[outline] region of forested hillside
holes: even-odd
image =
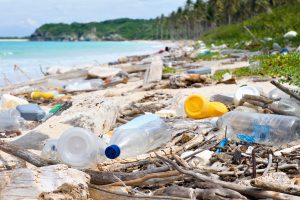
[[[154,19],[147,20],[135,19],[120,19],[101,22],[62,24],[46,24],[37,29],[31,36],[31,40],[68,40],[72,41],[83,40],[121,40],[152,39],[158,39],[163,40],[172,39],[176,40],[181,39],[198,39],[205,34],[207,39],[212,39],[222,37],[239,37],[242,32],[240,22],[247,20],[243,25],[247,25],[249,29],[262,36],[268,30],[272,31],[271,33],[281,34],[289,29],[297,29],[300,27],[298,9],[300,4],[300,0],[210,0],[206,1],[202,0],[187,0],[186,4],[166,16],[163,15]],[[214,33],[208,36],[207,32]],[[276,8],[282,9],[276,12]],[[223,25],[231,25],[224,28]],[[213,32],[217,27],[217,32]]]

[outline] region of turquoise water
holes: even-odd
[[[0,41],[0,85],[4,85],[3,72],[11,82],[15,83],[27,80],[25,76],[18,71],[14,71],[13,66],[16,65],[20,66],[28,75],[34,79],[41,77],[40,66],[44,69],[54,66],[75,67],[86,65],[93,65],[105,63],[113,61],[120,57],[130,55],[137,55],[148,53],[154,53],[163,47],[162,43],[154,42],[39,42],[17,41]]]

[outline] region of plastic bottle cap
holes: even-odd
[[[115,159],[120,156],[121,151],[119,147],[120,146],[114,145],[110,145],[112,146],[108,146],[105,151],[105,154],[107,158],[111,159]]]

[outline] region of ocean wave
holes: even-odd
[[[0,57],[4,57],[13,56],[14,54],[15,53],[11,51],[8,51],[4,52],[0,52]]]

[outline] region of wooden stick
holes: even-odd
[[[39,156],[25,149],[20,148],[14,145],[8,143],[4,141],[0,140],[0,150],[4,152],[22,159],[28,162],[37,167],[49,166],[48,165],[50,164],[45,160],[43,159]]]
[[[170,171],[158,173],[148,174],[143,177],[136,179],[127,181],[119,182],[113,183],[108,186],[121,186],[125,183],[128,186],[135,186],[139,185],[144,182],[150,179],[157,178],[163,178],[175,176],[178,176],[182,173],[180,173],[176,170],[172,171]]]
[[[281,84],[273,80],[272,79],[271,84],[272,84],[279,89],[289,95],[293,97],[299,101],[300,101],[300,96],[287,88]]]
[[[272,165],[272,161],[273,157],[272,154],[269,154],[269,159],[267,167],[264,172],[263,175],[264,176],[266,176],[268,172]]]
[[[178,166],[177,164],[170,160],[161,156],[157,155],[157,157],[166,163],[170,164],[171,165],[177,170],[182,173],[193,177],[198,180],[205,182],[209,182],[220,185],[221,186],[238,192],[244,195],[251,196],[255,198],[258,198],[285,199],[295,200],[300,199],[296,196],[290,195],[272,191],[265,191],[257,188],[246,186],[241,185],[224,181],[212,179],[210,177],[191,171],[185,170]]]
[[[31,78],[23,69],[22,70],[20,66],[16,65],[14,65],[14,70],[18,70],[29,80],[31,80]]]
[[[123,200],[127,199],[136,200],[142,199],[153,200],[190,200],[186,198],[173,197],[159,196],[134,196],[127,194],[126,194],[119,192],[111,191],[103,187],[97,186],[98,185],[89,184],[89,188],[100,192],[97,195],[105,196],[106,198],[101,198],[104,199],[109,199],[107,198],[113,199]]]

